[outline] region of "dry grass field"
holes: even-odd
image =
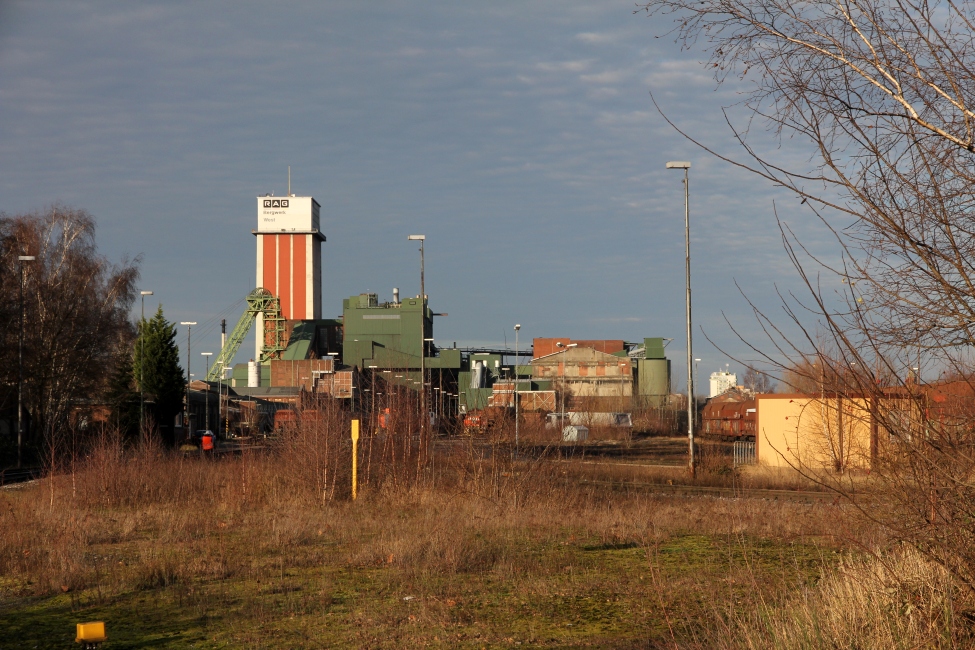
[[[907,550],[887,547],[873,529],[852,524],[838,503],[764,498],[728,498],[619,489],[632,472],[614,475],[614,489],[592,480],[595,465],[582,457],[552,462],[533,456],[513,461],[505,447],[490,454],[466,444],[438,449],[430,468],[418,473],[406,454],[395,465],[396,447],[378,440],[363,448],[360,498],[349,500],[348,447],[337,436],[297,434],[266,453],[247,452],[214,459],[171,454],[149,445],[129,451],[106,439],[87,457],[51,478],[0,492],[0,648],[71,648],[75,622],[105,620],[112,648],[553,647],[658,648],[869,648],[966,647],[966,601],[947,577]],[[727,467],[715,461],[698,482],[727,482]],[[681,480],[679,471],[660,470],[659,483]]]

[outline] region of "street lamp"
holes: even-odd
[[[513,396],[515,403],[515,454],[516,458],[519,444],[519,418],[520,410],[518,390],[518,384],[519,340],[519,332],[521,328],[521,324],[515,324],[514,329],[516,337],[514,367],[514,391]]]
[[[143,383],[145,359],[144,352],[144,339],[146,326],[144,309],[145,301],[145,297],[154,295],[152,291],[140,291],[141,301],[140,348],[140,374],[139,378],[140,394],[140,434],[144,421],[144,388]]]
[[[695,384],[695,386],[699,384],[699,363],[703,360],[699,358],[695,358],[694,361]]]
[[[191,346],[191,329],[197,322],[184,321],[179,323],[188,327],[187,340],[188,344],[187,349],[187,376],[186,399],[186,413],[184,423],[185,433],[188,439],[192,433],[189,431],[190,423],[190,387],[191,375],[190,371],[191,363],[191,358],[190,354]]]
[[[424,251],[425,235],[408,235],[408,241],[420,241],[421,262],[420,267],[420,287],[421,313],[420,326],[421,334],[420,367],[421,382],[420,392],[421,410],[420,433],[421,445],[425,446],[424,433],[427,429],[424,422],[428,417],[426,413],[425,366],[426,331],[425,327],[426,307],[426,298],[424,280]]]
[[[372,388],[370,398],[370,426],[374,428],[375,426],[375,373],[378,365],[369,365],[371,380],[371,384]]]
[[[205,430],[209,432],[209,384],[207,384],[205,399],[206,399],[205,414]],[[208,378],[209,374],[208,365],[209,367],[209,359],[213,352],[204,352],[200,354],[206,358],[206,369],[205,378]]]
[[[17,466],[19,469],[22,465],[22,449],[23,427],[22,416],[23,412],[22,399],[23,377],[23,350],[24,328],[24,296],[25,274],[24,262],[30,262],[36,260],[35,256],[31,256],[24,255],[18,257],[20,269],[20,296],[19,300],[20,304],[18,366],[18,404],[17,427]]]
[[[626,412],[624,410],[625,387],[624,385],[625,371],[627,367],[627,362],[619,362],[618,365],[620,372],[620,399],[619,401],[620,413]],[[632,395],[632,389],[631,392]]]
[[[694,381],[692,363],[692,313],[691,290],[689,233],[689,170],[692,163],[684,161],[671,161],[666,163],[666,169],[684,169],[685,209],[685,262],[686,284],[686,311],[688,398],[687,410],[688,424],[689,452],[688,466],[692,479],[696,472],[694,454],[694,407],[693,403],[694,395]]]
[[[218,397],[217,430],[219,435],[221,423],[223,420],[223,381],[225,377],[226,364],[220,364],[220,374],[218,380]],[[224,437],[227,438],[227,430],[225,426],[224,431]]]
[[[567,358],[563,358],[562,363],[562,387],[563,391],[562,410],[560,420],[561,432],[562,430],[564,433],[566,412],[566,404],[568,393],[565,376],[565,372],[567,363]],[[564,344],[560,341],[555,343],[557,347],[567,349],[577,347],[577,343]]]

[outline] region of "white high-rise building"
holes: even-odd
[[[723,393],[729,389],[737,386],[737,378],[736,374],[725,371],[720,371],[710,374],[710,392],[709,397],[714,397]]]

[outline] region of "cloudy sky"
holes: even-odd
[[[142,288],[152,290],[171,321],[195,320],[193,351],[218,350],[220,317],[236,322],[244,296],[254,287],[256,195],[287,192],[287,168],[292,167],[292,192],[317,198],[328,243],[323,246],[323,314],[337,317],[343,297],[371,290],[388,300],[395,285],[406,295],[419,293],[419,252],[406,235],[426,233],[426,283],[433,310],[450,313],[435,324],[438,345],[494,345],[513,342],[513,324],[522,323],[522,341],[538,336],[640,339],[647,335],[675,338],[668,351],[678,371],[684,351],[683,196],[680,172],[663,168],[667,160],[690,160],[695,356],[702,358],[701,374],[734,362],[705,339],[704,333],[729,353],[754,359],[732,333],[724,317],[748,336],[757,332],[739,285],[765,309],[778,314],[775,288],[798,289],[797,278],[782,249],[772,206],[815,247],[825,241],[795,200],[693,148],[670,128],[652,106],[649,91],[683,128],[720,149],[733,147],[720,110],[740,100],[734,85],[717,87],[701,64],[701,52],[680,52],[663,20],[635,13],[631,0],[579,0],[475,3],[378,1],[212,2],[5,1],[0,4],[0,210],[12,215],[61,203],[88,210],[97,218],[99,249],[110,258],[142,255]]]

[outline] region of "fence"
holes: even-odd
[[[734,441],[733,446],[734,466],[755,464],[756,460],[755,441]]]

